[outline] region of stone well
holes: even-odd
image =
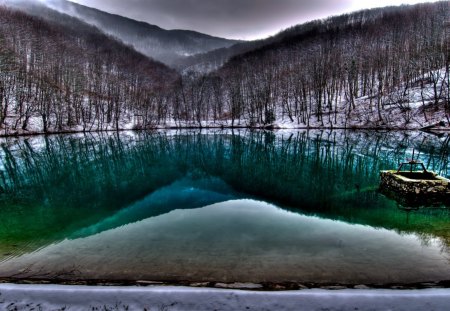
[[[433,172],[412,171],[410,172],[400,172],[393,170],[388,171],[382,171],[380,174],[381,179],[380,184],[380,191],[384,193],[391,194],[404,199],[419,202],[425,202],[430,200],[442,203],[450,202],[450,180],[440,176]]]

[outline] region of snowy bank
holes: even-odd
[[[22,285],[2,284],[0,288],[0,309],[5,310],[200,310],[350,310],[406,310],[410,311],[419,310],[447,310],[450,303],[450,289],[404,290],[353,290],[349,289],[332,291],[319,289],[295,291],[267,292],[257,291],[244,291],[224,289],[214,289],[179,287],[95,287],[48,285]]]

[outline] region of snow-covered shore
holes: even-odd
[[[320,122],[315,114],[309,114],[307,120],[288,116],[281,105],[277,105],[274,121],[269,124],[252,123],[248,115],[244,114],[233,121],[229,117],[215,120],[211,116],[206,120],[197,121],[193,120],[175,120],[173,115],[169,113],[165,118],[143,125],[139,115],[124,108],[117,123],[113,119],[109,123],[101,122],[94,118],[91,123],[81,124],[71,126],[65,125],[60,128],[51,125],[45,132],[42,117],[38,112],[29,115],[26,130],[19,126],[17,121],[20,116],[16,115],[11,107],[3,124],[0,124],[0,137],[27,136],[49,134],[63,134],[91,132],[126,131],[130,130],[211,129],[234,129],[238,128],[275,130],[280,129],[322,129],[373,130],[418,130],[435,125],[435,130],[442,131],[450,131],[450,117],[444,100],[436,105],[433,84],[429,82],[423,87],[416,86],[405,91],[399,89],[383,96],[384,108],[379,111],[375,108],[375,97],[360,97],[355,99],[355,107],[348,112],[348,103],[342,95],[333,112],[324,110]],[[433,71],[438,78],[437,87],[442,88],[448,78],[444,69]],[[57,123],[53,120],[52,124]]]
[[[224,289],[214,289],[179,287],[96,287],[49,285],[24,285],[2,284],[0,288],[0,309],[5,310],[199,310],[347,310],[447,310],[450,303],[450,289],[402,290],[388,290],[348,289],[335,291],[318,289],[295,291],[265,292],[261,291],[244,291]]]

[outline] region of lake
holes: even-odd
[[[431,170],[449,178],[450,135],[436,136],[418,132],[322,131],[184,130],[172,131],[59,135],[1,139],[0,157],[0,279],[133,281],[142,280],[172,282],[221,282],[341,284],[409,284],[450,280],[450,207],[443,205],[410,209],[378,192],[380,170],[397,168],[399,162],[410,159],[413,153]]]

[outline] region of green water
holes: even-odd
[[[429,169],[449,177],[450,136],[439,137],[413,132],[282,131],[281,132],[243,131],[165,131],[149,133],[85,134],[9,139],[1,140],[0,187],[0,277],[80,279],[251,282],[328,282],[358,284],[423,282],[450,280],[450,209],[445,206],[406,210],[396,202],[378,193],[379,171],[397,167],[399,162],[411,157],[413,151]]]

